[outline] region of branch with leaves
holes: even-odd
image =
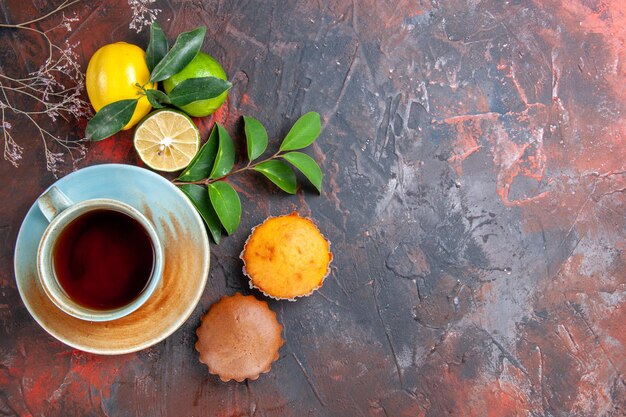
[[[207,141],[196,155],[189,165],[174,182],[191,201],[205,222],[215,243],[219,243],[223,228],[229,236],[237,229],[241,219],[241,204],[237,191],[225,180],[231,176],[248,171],[255,171],[263,175],[285,192],[295,195],[297,188],[296,176],[289,164],[301,172],[321,194],[323,173],[315,160],[306,154],[298,151],[312,144],[321,132],[320,115],[315,112],[309,112],[298,119],[282,142],[277,152],[269,157],[257,162],[253,162],[265,153],[268,145],[268,136],[265,128],[259,121],[251,117],[244,116],[248,163],[233,171],[235,154],[233,141],[224,127],[216,123]]]
[[[182,70],[191,62],[201,49],[206,32],[206,27],[199,27],[191,31],[180,33],[170,50],[166,36],[158,23],[154,22],[150,28],[150,40],[146,53],[146,62],[151,75],[146,85],[135,84],[139,91],[136,97],[113,102],[101,108],[87,124],[86,137],[93,141],[97,141],[105,139],[120,131],[131,119],[140,99],[145,96],[153,107],[157,109],[172,106],[180,108],[195,101],[215,98],[231,88],[232,83],[213,76],[187,79],[181,82],[168,94],[156,88],[158,82],[163,81]]]

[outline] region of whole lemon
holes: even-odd
[[[226,74],[219,62],[209,55],[202,52],[198,52],[194,59],[178,73],[163,81],[163,85],[165,92],[169,94],[179,83],[190,78],[197,78],[213,76],[224,80],[228,80]],[[226,91],[218,96],[210,99],[196,101],[179,108],[189,115],[195,117],[202,117],[210,115],[218,109],[227,98],[228,92]]]
[[[118,100],[138,98],[142,90],[134,84],[138,83],[147,89],[156,88],[156,83],[148,83],[150,75],[145,59],[145,51],[136,45],[123,42],[118,42],[103,46],[94,53],[89,62],[86,73],[86,87],[89,99],[96,112],[105,106]],[[130,121],[124,126],[123,130],[129,129],[145,116],[152,108],[147,98],[143,96],[139,100],[136,108]]]

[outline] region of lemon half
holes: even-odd
[[[169,109],[164,109],[153,112],[145,118],[136,129],[134,137],[134,146],[141,160],[152,169],[169,172],[181,170],[189,164],[200,148],[200,136],[198,128],[188,116],[181,112]]]

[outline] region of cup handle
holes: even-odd
[[[48,221],[50,222],[59,214],[64,210],[72,205],[73,203],[66,195],[55,186],[51,186],[44,194],[40,196],[37,202],[40,209]]]

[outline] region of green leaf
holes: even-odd
[[[197,181],[208,178],[214,164],[218,149],[218,133],[217,126],[214,126],[208,140],[194,157],[187,167],[178,178],[178,180],[185,181]]]
[[[321,193],[322,180],[323,176],[321,169],[315,160],[308,155],[300,152],[290,152],[281,156],[293,165],[306,176],[309,181],[315,186],[317,190]]]
[[[232,84],[228,81],[216,77],[210,76],[209,77],[191,78],[185,80],[178,84],[169,94],[170,99],[173,104],[179,108],[195,101],[210,99],[218,96],[231,88]]]
[[[268,142],[268,137],[265,127],[256,119],[251,117],[243,116],[245,127],[245,132],[247,143],[247,151],[249,160],[251,161],[257,158],[263,154],[267,148]]]
[[[206,224],[213,239],[216,244],[219,244],[221,237],[221,228],[220,221],[211,203],[207,190],[202,186],[194,184],[185,184],[178,187],[187,196],[201,216]]]
[[[319,114],[316,112],[309,112],[302,116],[296,121],[280,146],[280,151],[290,151],[305,148],[315,141],[321,131],[321,123]]]
[[[157,109],[166,107],[167,104],[170,104],[170,99],[167,94],[159,90],[153,89],[145,89],[146,96],[148,100],[153,107]]]
[[[215,211],[226,232],[230,235],[236,230],[240,222],[241,216],[241,203],[238,194],[231,185],[223,181],[218,181],[208,185],[208,189],[210,200]]]
[[[222,177],[230,172],[234,164],[234,158],[235,154],[233,141],[228,133],[223,126],[216,122],[217,130],[218,128],[219,146],[214,165],[210,174],[209,178],[214,179]]]
[[[111,103],[101,108],[87,124],[85,132],[86,137],[92,141],[99,141],[109,137],[118,132],[130,121],[136,108],[138,99],[126,99]]]
[[[146,61],[149,71],[151,72],[167,53],[169,47],[167,39],[163,31],[157,22],[152,22],[150,29],[150,39],[146,53]]]
[[[259,164],[254,167],[254,170],[263,174],[271,181],[284,191],[290,194],[296,194],[296,178],[295,174],[289,166],[283,162],[276,160],[271,160]]]
[[[154,68],[151,74],[150,82],[155,82],[162,81],[179,72],[192,61],[200,49],[202,45],[206,31],[206,27],[200,27],[191,31],[181,33],[178,37],[173,46],[162,59]]]

